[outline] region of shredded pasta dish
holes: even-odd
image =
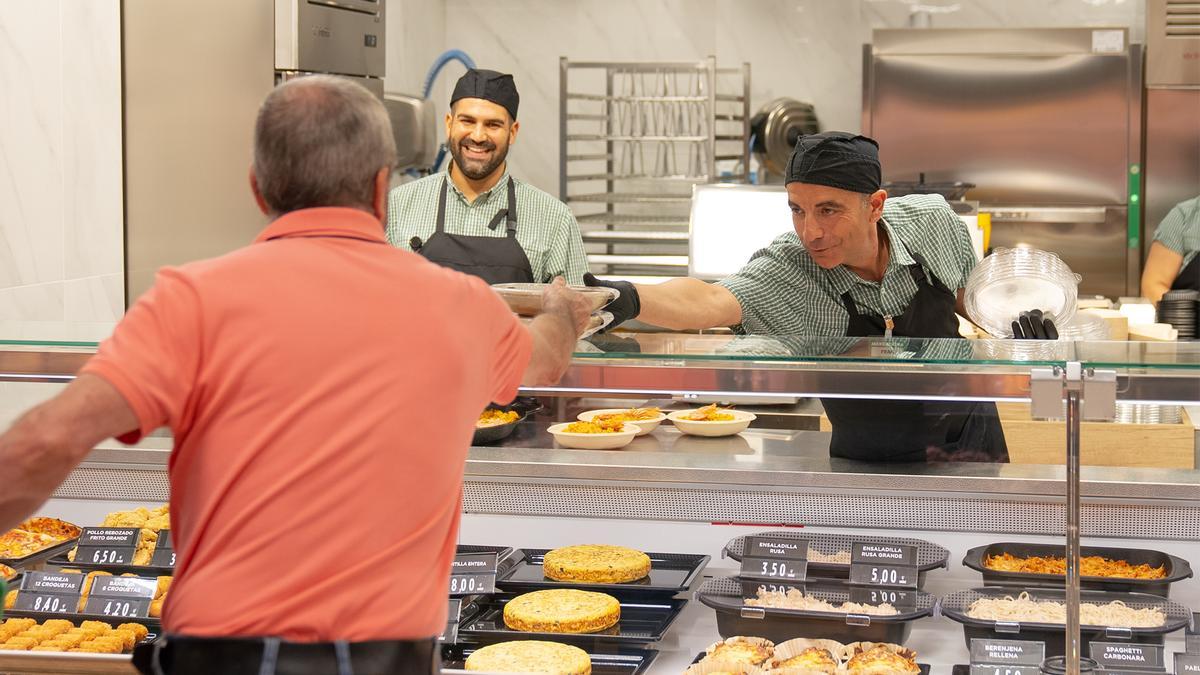
[[[1081,558],[1081,576],[1141,579],[1160,579],[1168,576],[1164,566],[1152,567],[1147,564],[1134,565],[1124,560],[1115,560],[1097,556],[1086,556]],[[999,555],[989,556],[984,560],[984,566],[992,570],[1008,572],[1049,574],[1064,575],[1066,570],[1065,558],[1055,556],[1018,558],[1009,553],[1004,553]]]
[[[808,595],[794,588],[789,588],[786,592],[769,590],[760,586],[757,592],[757,598],[744,600],[746,605],[751,606],[822,612],[887,616],[896,615],[900,613],[892,604],[884,603],[876,606],[853,602],[833,603]]]
[[[1064,603],[1048,600],[1035,600],[1025,591],[1018,596],[990,597],[979,598],[969,605],[967,615],[972,618],[998,621],[1066,624],[1066,607]],[[1166,619],[1165,613],[1159,608],[1132,608],[1119,600],[1104,604],[1080,603],[1080,625],[1112,627],[1147,628],[1164,626]]]

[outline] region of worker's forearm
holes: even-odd
[[[735,325],[741,322],[740,305],[731,293],[725,289],[694,278],[681,278],[658,284],[637,286],[641,304],[640,320],[646,323],[674,330],[692,330]]]
[[[1143,278],[1141,284],[1141,294],[1155,304],[1159,302],[1164,294],[1170,289],[1170,283],[1156,278]]]
[[[574,327],[569,316],[564,313],[552,312],[539,315],[530,323],[529,328],[533,341],[533,346],[530,364],[523,379],[523,384],[537,386],[555,383],[560,379],[567,369],[577,338]]]

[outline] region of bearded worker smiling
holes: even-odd
[[[515,143],[519,129],[517,118],[519,96],[512,76],[488,70],[471,69],[458,80],[451,98],[451,108],[445,119],[448,146],[453,158],[447,170],[395,188],[389,194],[387,236],[391,244],[420,253],[434,263],[483,278],[487,283],[548,282],[561,275],[571,284],[580,284],[588,266],[577,222],[566,205],[548,194],[509,175],[506,159],[510,147]]]

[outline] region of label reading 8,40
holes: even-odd
[[[53,613],[74,612],[74,605],[77,605],[77,599],[72,603],[60,596],[38,596],[33,599],[32,606],[33,611]]]

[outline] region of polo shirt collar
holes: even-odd
[[[505,169],[497,182],[489,190],[479,193],[474,203],[468,201],[465,196],[458,187],[450,175],[450,164],[445,170],[445,179],[451,190],[460,200],[469,205],[487,203],[495,192],[506,187],[509,177],[509,172],[507,164],[505,162]]]
[[[318,207],[289,212],[270,223],[255,239],[255,243],[281,238],[296,237],[334,237],[349,238],[382,243],[386,242],[383,225],[374,215],[358,209],[343,207]]]
[[[879,221],[887,236],[889,248],[889,258],[888,267],[884,275],[884,280],[900,267],[906,267],[916,263],[886,219],[881,217]],[[842,295],[859,283],[870,283],[857,275],[844,265],[839,265],[831,269],[820,268],[827,284],[837,296]]]

